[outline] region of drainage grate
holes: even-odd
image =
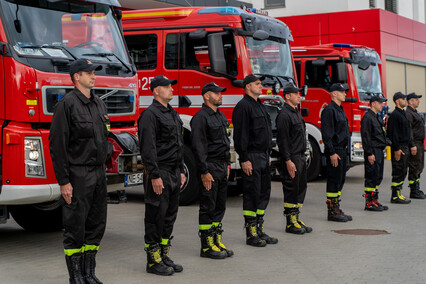
[[[339,234],[352,235],[374,235],[391,234],[385,230],[366,229],[347,229],[345,230],[331,230],[334,232]]]

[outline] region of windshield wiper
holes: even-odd
[[[282,75],[264,74],[255,74],[255,75],[268,77],[270,78],[277,79],[280,83],[283,88],[284,88],[286,84],[287,83],[283,82],[283,79],[291,83],[291,81],[295,84],[296,84],[295,79],[293,77]]]
[[[122,65],[126,67],[130,74],[132,71],[132,69],[118,56],[114,53],[89,53],[87,54],[82,54],[82,56],[98,56],[103,57],[114,56]]]
[[[289,76],[280,75],[276,75],[280,78],[285,79],[289,82],[291,81],[289,80],[293,81],[293,82],[296,86],[296,82],[294,78]]]

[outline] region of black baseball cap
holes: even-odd
[[[407,100],[409,100],[415,98],[421,98],[422,96],[423,95],[418,95],[414,92],[407,95]]]
[[[151,80],[151,83],[150,88],[152,92],[156,87],[160,86],[164,86],[173,85],[177,84],[177,80],[171,80],[166,77],[162,75],[159,75],[155,77]]]
[[[258,76],[253,74],[249,74],[251,75],[248,75],[244,78],[243,83],[244,87],[249,84],[258,80],[262,81],[266,78],[263,76]]]
[[[210,91],[216,93],[227,91],[225,87],[221,87],[219,86],[213,82],[209,82],[204,85],[202,89],[202,95]]]
[[[370,105],[373,102],[377,101],[378,102],[382,103],[387,101],[388,100],[383,97],[378,95],[375,95],[371,97],[370,100]]]
[[[90,60],[84,58],[80,58],[71,63],[70,68],[70,74],[71,78],[75,73],[82,71],[84,71],[89,72],[94,70],[98,71],[102,70],[103,67],[102,66],[97,64],[93,64]]]
[[[402,99],[406,99],[407,97],[407,95],[406,95],[401,92],[396,92],[393,96],[393,100],[394,102],[399,99],[402,98]]]
[[[284,95],[292,93],[298,93],[302,91],[303,89],[298,88],[293,84],[287,84],[284,88],[283,93]]]
[[[337,91],[344,91],[344,92],[348,91],[348,88],[343,85],[344,84],[339,83],[335,83],[331,85],[329,89],[330,92]]]

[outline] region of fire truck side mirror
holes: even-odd
[[[358,64],[358,68],[362,70],[366,70],[370,67],[370,63],[369,62],[365,60],[361,60]]]
[[[346,63],[342,62],[338,62],[332,67],[334,67],[332,71],[333,77],[333,81],[343,83],[347,81],[347,74]]]
[[[300,110],[302,117],[306,117],[309,116],[309,109],[307,108],[301,108]]]
[[[312,65],[317,67],[321,66],[325,66],[326,64],[326,60],[322,58],[317,58],[319,59],[316,59],[312,61]]]
[[[122,17],[122,11],[118,9],[114,9],[114,12],[116,17],[118,21],[121,21]]]
[[[235,79],[237,80],[232,80],[231,83],[234,87],[244,88],[243,80],[239,79]]]
[[[269,33],[263,30],[257,30],[255,33],[254,31],[253,38],[256,40],[262,41],[268,39],[269,37]]]
[[[309,86],[305,85],[302,87],[302,91],[301,94],[303,97],[307,95],[308,91],[308,87]]]
[[[202,39],[206,37],[207,35],[207,31],[204,29],[198,29],[194,31],[192,31],[188,34],[188,38],[194,40]]]

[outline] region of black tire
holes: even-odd
[[[184,148],[184,166],[186,181],[180,192],[179,203],[182,206],[190,205],[199,199],[199,178],[197,172],[197,167],[195,159],[193,154],[189,146],[185,145]]]
[[[308,161],[307,170],[307,179],[308,181],[312,181],[318,178],[318,177],[321,172],[321,155],[319,147],[316,141],[310,136],[309,135],[310,151],[310,161]]]
[[[62,219],[62,210],[61,201],[57,201],[52,203],[41,204],[27,205],[21,205],[9,206],[8,208],[12,216],[17,223],[23,228],[28,231],[39,232],[49,232],[58,231],[62,230],[63,226]]]

